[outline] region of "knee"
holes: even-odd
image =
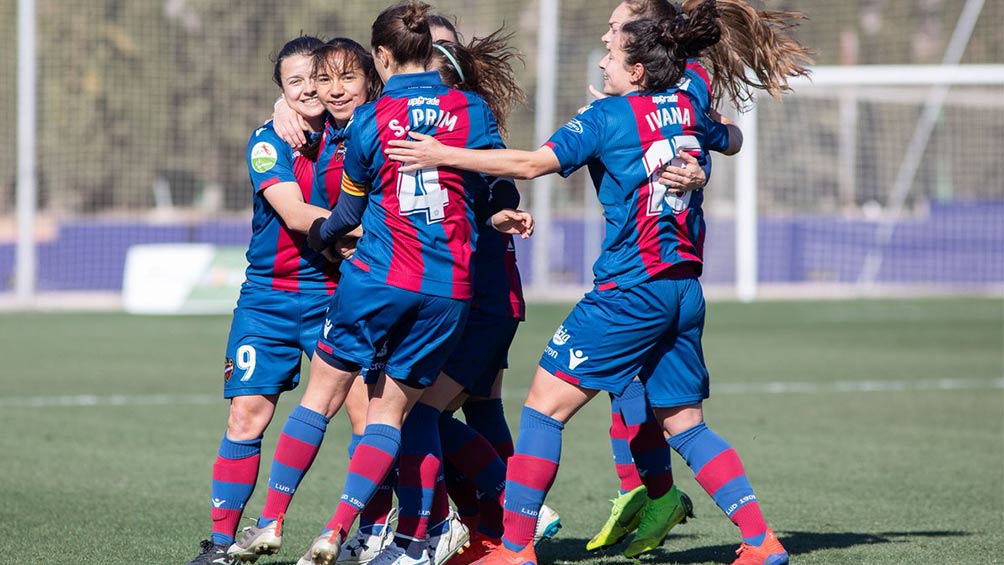
[[[239,441],[251,440],[262,436],[272,417],[274,410],[274,406],[267,402],[260,403],[254,402],[241,402],[236,399],[232,403],[228,419],[227,432],[227,437],[232,440]]]

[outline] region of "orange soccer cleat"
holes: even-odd
[[[491,552],[481,559],[473,563],[473,565],[537,565],[537,557],[536,557],[533,544],[531,543],[518,552],[514,552],[501,545],[495,550]]]
[[[480,532],[475,532],[471,537],[469,546],[462,549],[455,554],[447,561],[445,565],[468,565],[477,561],[483,558],[501,546],[501,540],[498,538],[492,538]]]
[[[772,530],[768,529],[763,544],[759,546],[750,546],[743,542],[737,552],[738,557],[731,565],[787,565],[789,562],[789,557],[787,552],[777,538]]]

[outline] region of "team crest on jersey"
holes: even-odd
[[[251,153],[251,164],[254,171],[259,173],[263,173],[272,169],[277,162],[277,152],[274,146],[267,142],[259,142],[253,146]]]
[[[582,134],[584,131],[584,127],[582,123],[577,119],[573,119],[566,123],[563,127],[577,134]]]
[[[232,358],[227,357],[224,366],[224,378],[227,383],[232,376],[234,371],[234,362]]]

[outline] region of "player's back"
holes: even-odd
[[[383,156],[389,140],[406,138],[410,131],[430,134],[446,145],[471,148],[493,148],[501,145],[494,118],[487,106],[477,95],[445,87],[436,72],[392,76],[387,82],[381,99],[358,108],[348,129],[346,160],[342,187],[346,192],[368,193],[369,200],[361,222],[366,235],[361,241],[352,263],[393,286],[428,294],[464,299],[471,298],[471,259],[477,240],[474,206],[475,197],[488,188],[482,175],[446,168],[403,173],[399,163]]]
[[[549,143],[558,156],[566,175],[582,164],[588,164],[604,213],[606,228],[602,254],[594,265],[595,282],[601,288],[631,286],[658,274],[673,265],[691,261],[699,274],[702,260],[703,234],[702,191],[692,191],[680,198],[670,194],[656,180],[663,166],[671,161],[679,149],[689,149],[704,163],[709,150],[724,150],[729,139],[725,127],[711,120],[686,92],[675,89],[648,95],[633,94],[596,101],[552,137]]]
[[[245,274],[249,282],[280,290],[330,293],[334,289],[337,278],[337,268],[307,247],[305,235],[289,229],[265,197],[264,191],[275,184],[292,181],[299,186],[305,202],[329,209],[333,201],[327,193],[337,193],[337,189],[325,191],[315,185],[315,160],[296,151],[278,136],[270,122],[253,131],[247,146],[247,162],[251,183],[254,190],[251,238],[246,256],[249,264]]]

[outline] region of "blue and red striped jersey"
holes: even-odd
[[[433,168],[402,174],[400,163],[385,158],[384,150],[391,139],[405,139],[409,131],[431,134],[446,145],[478,149],[503,147],[494,117],[485,103],[475,94],[445,87],[435,71],[393,76],[386,82],[381,99],[357,108],[347,129],[346,150],[342,190],[355,196],[368,195],[368,201],[361,220],[364,233],[351,262],[389,285],[426,294],[463,299],[472,298],[471,261],[478,237],[473,201],[489,188],[483,175],[447,168]]]
[[[566,176],[587,164],[603,210],[606,226],[601,255],[593,266],[596,288],[630,287],[657,275],[673,265],[690,262],[700,271],[704,241],[703,190],[694,190],[679,198],[669,193],[656,180],[663,165],[671,161],[680,147],[699,151],[699,162],[707,164],[709,150],[724,151],[729,144],[727,127],[708,118],[706,106],[699,106],[683,91],[675,88],[659,93],[606,98],[593,103],[554,134],[546,144],[553,149],[561,165],[561,175]]]
[[[329,209],[333,208],[337,202],[340,193],[341,179],[343,171],[345,152],[345,128],[337,126],[329,116],[321,140],[315,170],[315,176],[314,183],[315,189],[329,196]]]
[[[251,183],[255,192],[253,200],[252,235],[246,255],[249,264],[246,271],[247,281],[280,290],[299,292],[333,292],[337,279],[337,267],[307,247],[305,235],[288,229],[278,214],[264,196],[264,191],[273,185],[284,182],[294,182],[299,185],[305,202],[330,209],[337,197],[337,187],[327,191],[315,186],[315,162],[294,150],[275,133],[271,121],[253,132],[247,145],[247,162]]]

